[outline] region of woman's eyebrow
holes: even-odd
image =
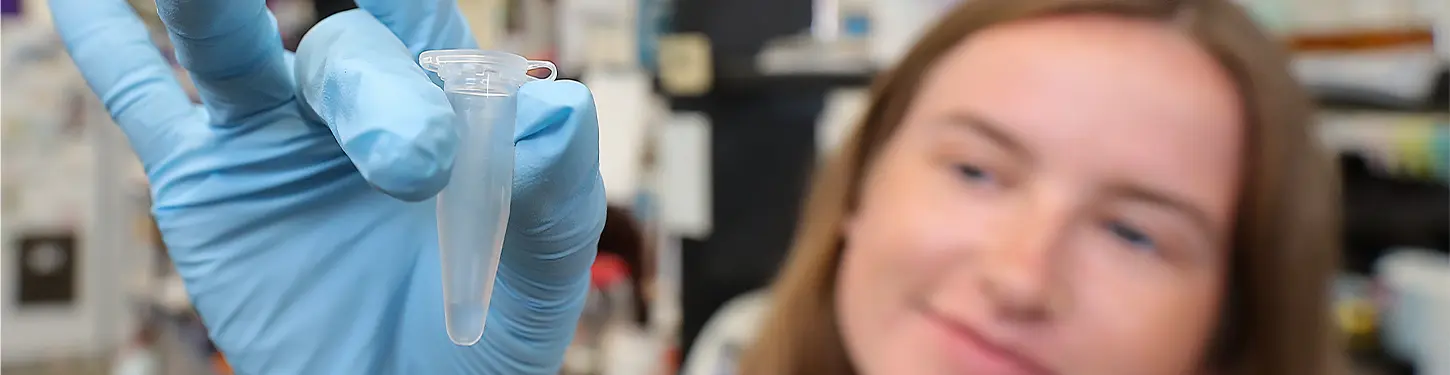
[[[946,116],[945,122],[983,137],[1017,157],[1029,161],[1035,160],[1035,156],[1023,143],[1004,130],[1002,125],[975,114],[963,112],[954,112]]]

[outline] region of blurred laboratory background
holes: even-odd
[[[460,0],[481,45],[558,63],[560,78],[581,80],[595,93],[601,130],[601,165],[611,209],[593,276],[594,289],[563,371],[567,374],[727,374],[739,345],[750,337],[761,288],[772,278],[788,249],[811,170],[850,130],[875,72],[891,65],[935,15],[963,0]],[[219,375],[231,373],[191,309],[149,215],[148,187],[138,162],[64,53],[44,0],[3,0],[3,108],[3,195],[0,264],[1,371],[10,375]],[[1450,0],[1239,0],[1295,52],[1294,70],[1319,99],[1322,140],[1339,154],[1346,214],[1343,249],[1344,264],[1333,305],[1359,374],[1450,374],[1450,336],[1432,332],[1450,332],[1450,139]],[[289,47],[318,19],[354,7],[349,0],[269,0]],[[158,49],[169,49],[150,0],[132,0],[155,28]]]

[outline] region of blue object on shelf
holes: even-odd
[[[638,13],[638,55],[640,66],[648,72],[658,73],[658,40],[669,31],[669,26],[671,21],[672,5],[673,0],[639,0]]]
[[[865,37],[869,35],[870,31],[870,18],[864,14],[853,14],[844,18],[843,23],[843,31],[845,36],[856,38]]]

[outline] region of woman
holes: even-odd
[[[1335,252],[1336,196],[1327,154],[1314,142],[1310,104],[1286,69],[1285,54],[1229,1],[1124,1],[976,0],[957,8],[925,35],[892,72],[878,81],[857,135],[816,183],[795,249],[773,290],[773,307],[741,374],[1197,374],[1322,374],[1335,372],[1326,287]]]
[[[973,0],[945,17],[891,73],[881,78],[858,136],[819,178],[796,249],[773,292],[774,306],[742,366],[743,374],[1322,374],[1334,371],[1324,283],[1332,266],[1335,193],[1328,163],[1310,131],[1310,106],[1286,70],[1284,54],[1235,7],[1223,0]],[[412,60],[422,50],[473,46],[454,1],[357,0],[362,9],[327,18],[308,33],[294,57],[283,52],[261,1],[160,0],[158,10],[204,99],[199,108],[186,101],[133,15],[117,0],[52,0],[56,23],[73,57],[145,163],[154,191],[156,217],[177,267],[214,340],[240,374],[548,374],[557,372],[588,287],[587,274],[604,221],[605,202],[597,165],[598,128],[590,93],[575,82],[536,82],[520,90],[514,191],[507,235],[484,337],[476,346],[456,347],[444,335],[432,195],[447,183],[456,139],[446,98]]]

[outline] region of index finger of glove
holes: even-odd
[[[324,19],[309,31],[298,48],[296,71],[301,101],[331,129],[340,145],[367,181],[387,194],[410,202],[431,198],[449,182],[458,138],[453,125],[454,113],[443,91],[434,85],[397,39],[371,15],[361,10],[349,10]]]
[[[143,162],[148,164],[165,151],[164,146],[175,143],[166,140],[180,129],[178,122],[196,113],[193,104],[177,82],[175,74],[152,40],[149,31],[130,5],[123,0],[51,0],[52,16],[65,46],[87,83],[100,99],[114,120],[120,125]]]

